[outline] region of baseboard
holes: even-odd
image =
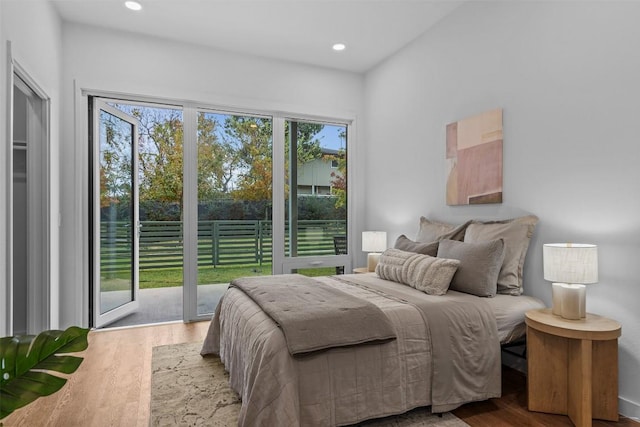
[[[635,420],[640,422],[640,404],[621,397],[619,397],[619,413],[624,416]]]

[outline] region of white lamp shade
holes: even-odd
[[[561,243],[543,244],[543,257],[544,279],[553,282],[557,282],[571,284],[590,284],[598,282],[598,263],[597,246],[589,244]]]
[[[365,252],[384,252],[387,248],[387,233],[384,231],[364,231],[362,234],[362,250]]]

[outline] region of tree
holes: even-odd
[[[322,154],[322,152],[319,139],[316,138],[317,134],[321,132],[325,125],[315,123],[299,122],[295,122],[297,129],[297,158],[299,164],[311,161],[320,158]],[[286,140],[290,142],[290,130],[291,126],[289,121],[286,122],[285,130]],[[288,149],[291,144],[287,144]]]
[[[107,113],[102,113],[100,119],[101,126],[100,131],[100,203],[101,207],[106,207],[128,201],[131,196],[131,142],[118,126],[118,119]]]
[[[238,166],[240,159],[232,141],[224,138],[220,138],[218,128],[222,126],[213,115],[201,112],[198,116],[198,200],[209,200],[220,196],[227,197],[231,190],[234,178],[234,173]]]
[[[224,198],[253,201],[272,200],[273,176],[272,122],[270,118],[236,116],[202,112],[198,114],[198,164],[197,168],[198,198],[202,201]],[[116,108],[139,119],[139,172],[140,201],[173,204],[183,204],[183,156],[184,130],[181,110],[115,104]],[[125,179],[131,168],[131,161],[125,156],[131,151],[124,146],[124,139],[114,124],[106,126],[108,149],[101,147],[101,193],[103,206],[125,197],[131,190]],[[316,135],[323,129],[323,124],[286,121],[285,130],[288,141],[295,122],[297,161],[301,164],[321,157],[320,142]],[[287,157],[290,144],[286,144]]]
[[[321,124],[303,122],[285,121],[285,174],[286,182],[289,183],[289,174],[291,170],[289,162],[291,147],[295,144],[297,162],[299,167],[303,164],[322,157],[322,150],[320,146],[320,141],[317,136],[325,126]],[[296,129],[296,138],[292,140],[292,129]],[[285,192],[288,198],[289,192],[288,183]]]
[[[235,200],[272,200],[272,120],[256,117],[227,116],[224,125],[224,139],[229,148],[229,151],[235,153],[233,167],[228,168],[234,179],[235,188],[230,192]]]
[[[183,145],[184,135],[182,111],[176,110],[115,104],[116,108],[137,118],[140,124],[138,146],[139,150],[139,174],[140,200],[182,204],[183,196]],[[235,154],[229,144],[219,140],[217,129],[220,125],[214,117],[201,113],[198,118],[198,197],[205,200],[229,192],[229,184],[233,177],[232,173]],[[119,151],[112,142],[113,151]]]
[[[333,156],[332,160],[336,160],[338,164],[337,171],[331,173],[332,180],[331,183],[332,187],[331,191],[337,198],[335,203],[335,207],[338,208],[346,206],[347,200],[347,158],[345,149],[341,148],[338,152],[338,156]],[[340,132],[339,138],[346,139],[346,130]]]
[[[140,200],[151,200],[163,202],[172,202],[181,203],[183,198],[183,124],[181,111],[173,110],[146,109],[135,109],[132,114],[140,120],[139,139],[139,146]]]

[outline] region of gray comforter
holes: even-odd
[[[430,296],[409,287],[380,279],[373,275],[346,275],[318,278],[328,285],[375,304],[387,315],[394,327],[398,339],[378,344],[368,344],[336,348],[295,357],[290,356],[281,328],[241,290],[231,287],[218,306],[202,349],[202,354],[218,353],[230,374],[230,384],[240,395],[243,402],[239,420],[241,426],[301,425],[330,426],[351,424],[367,419],[402,413],[415,407],[431,405],[433,412],[445,412],[468,402],[500,396],[500,350],[495,320],[487,303],[481,298],[451,291],[443,296]]]
[[[363,299],[358,298],[312,278],[297,274],[273,275],[272,276],[239,278],[232,281],[230,286],[239,288],[261,307],[278,325],[283,331],[290,354],[295,355],[330,348],[392,339],[396,338],[394,329],[387,317],[377,306]]]

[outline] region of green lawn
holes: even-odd
[[[205,266],[198,267],[198,285],[206,284],[229,283],[232,279],[245,276],[270,275],[272,270],[271,264],[267,264],[259,265],[256,264],[252,265],[228,266],[221,267]],[[141,270],[139,281],[140,289],[183,286],[183,268],[175,268],[173,269],[161,269]],[[126,272],[119,272],[108,278],[102,278],[101,287],[102,291],[126,290],[128,286],[128,276]],[[335,267],[324,267],[326,268],[302,269],[297,272],[307,276],[322,276],[335,274]]]

